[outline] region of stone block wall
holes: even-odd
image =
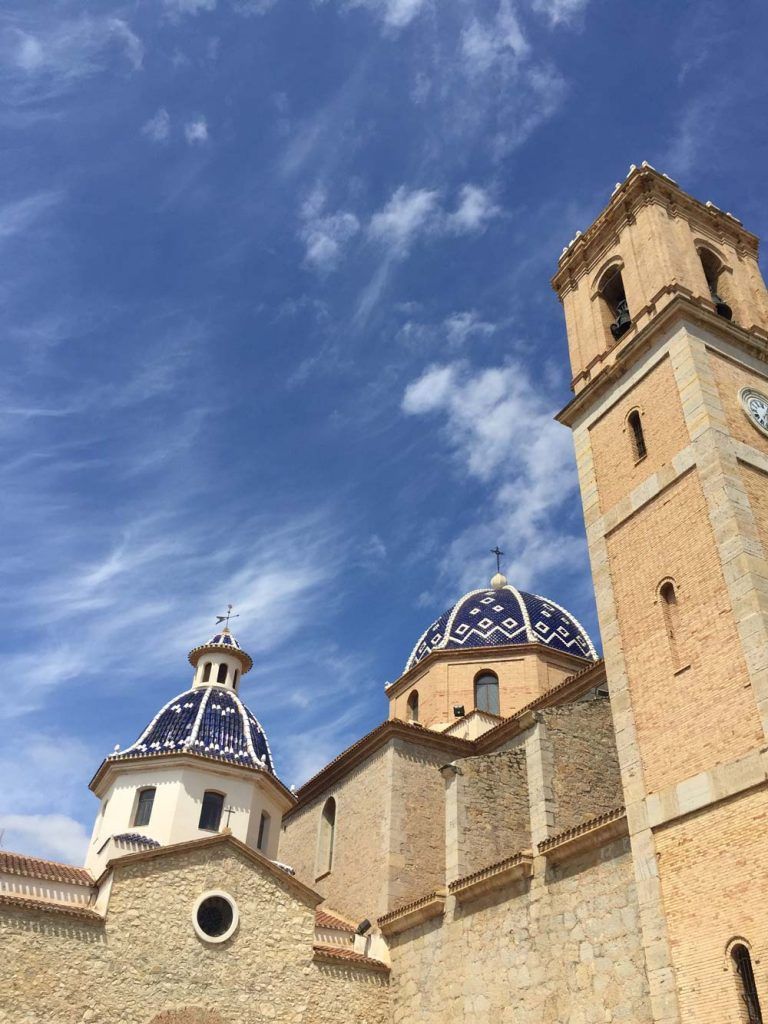
[[[111,1022],[130,1024],[262,1024],[267,1019],[293,1024],[385,1024],[390,1018],[387,977],[353,968],[324,966],[313,963],[314,908],[295,896],[291,887],[225,844],[117,866],[106,924],[81,922],[46,912],[0,908],[3,956],[0,966],[0,1023],[5,1024],[72,1024]],[[241,923],[231,939],[219,945],[206,945],[194,933],[191,917],[195,898],[211,888],[230,893],[238,907]]]
[[[394,937],[391,943],[393,1016],[394,1024],[565,1024],[651,1024],[651,1017],[639,931],[637,902],[628,840],[622,839],[598,850],[586,853],[562,866],[545,870],[542,858],[537,858],[537,871],[530,883],[517,883],[496,894],[489,894],[462,906],[449,899],[444,919],[435,919]]]
[[[530,823],[528,781],[524,748],[518,747],[480,756],[460,760],[458,841],[459,845],[459,870],[461,875],[473,872],[530,846]]]
[[[552,831],[556,833],[573,827],[623,804],[623,794],[610,705],[608,698],[597,699],[546,709],[541,713],[552,752],[552,775],[551,786],[555,807]]]

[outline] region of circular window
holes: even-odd
[[[196,902],[193,911],[193,925],[197,934],[202,940],[212,943],[218,943],[226,941],[234,932],[238,923],[238,911],[233,899],[225,893],[217,891],[211,891],[203,894]]]

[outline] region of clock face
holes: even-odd
[[[768,396],[752,388],[745,388],[740,391],[739,396],[744,412],[756,428],[768,436]]]

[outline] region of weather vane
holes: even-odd
[[[218,625],[224,622],[224,628],[228,630],[230,618],[235,618],[240,616],[238,615],[232,615],[233,604],[228,604],[227,609],[228,609],[226,615],[216,615],[216,624]]]
[[[500,562],[502,555],[503,557],[504,552],[500,550],[498,544],[497,544],[495,548],[491,549],[491,553],[496,556],[497,566],[497,572],[500,573]]]

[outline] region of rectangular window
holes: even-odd
[[[268,840],[269,830],[269,815],[262,811],[260,819],[257,843],[257,848],[260,852],[264,850]]]
[[[140,790],[133,823],[134,827],[147,825],[150,821],[155,793],[154,787]]]
[[[218,832],[223,811],[224,797],[222,794],[212,791],[206,791],[204,795],[199,823],[199,828],[203,830]]]

